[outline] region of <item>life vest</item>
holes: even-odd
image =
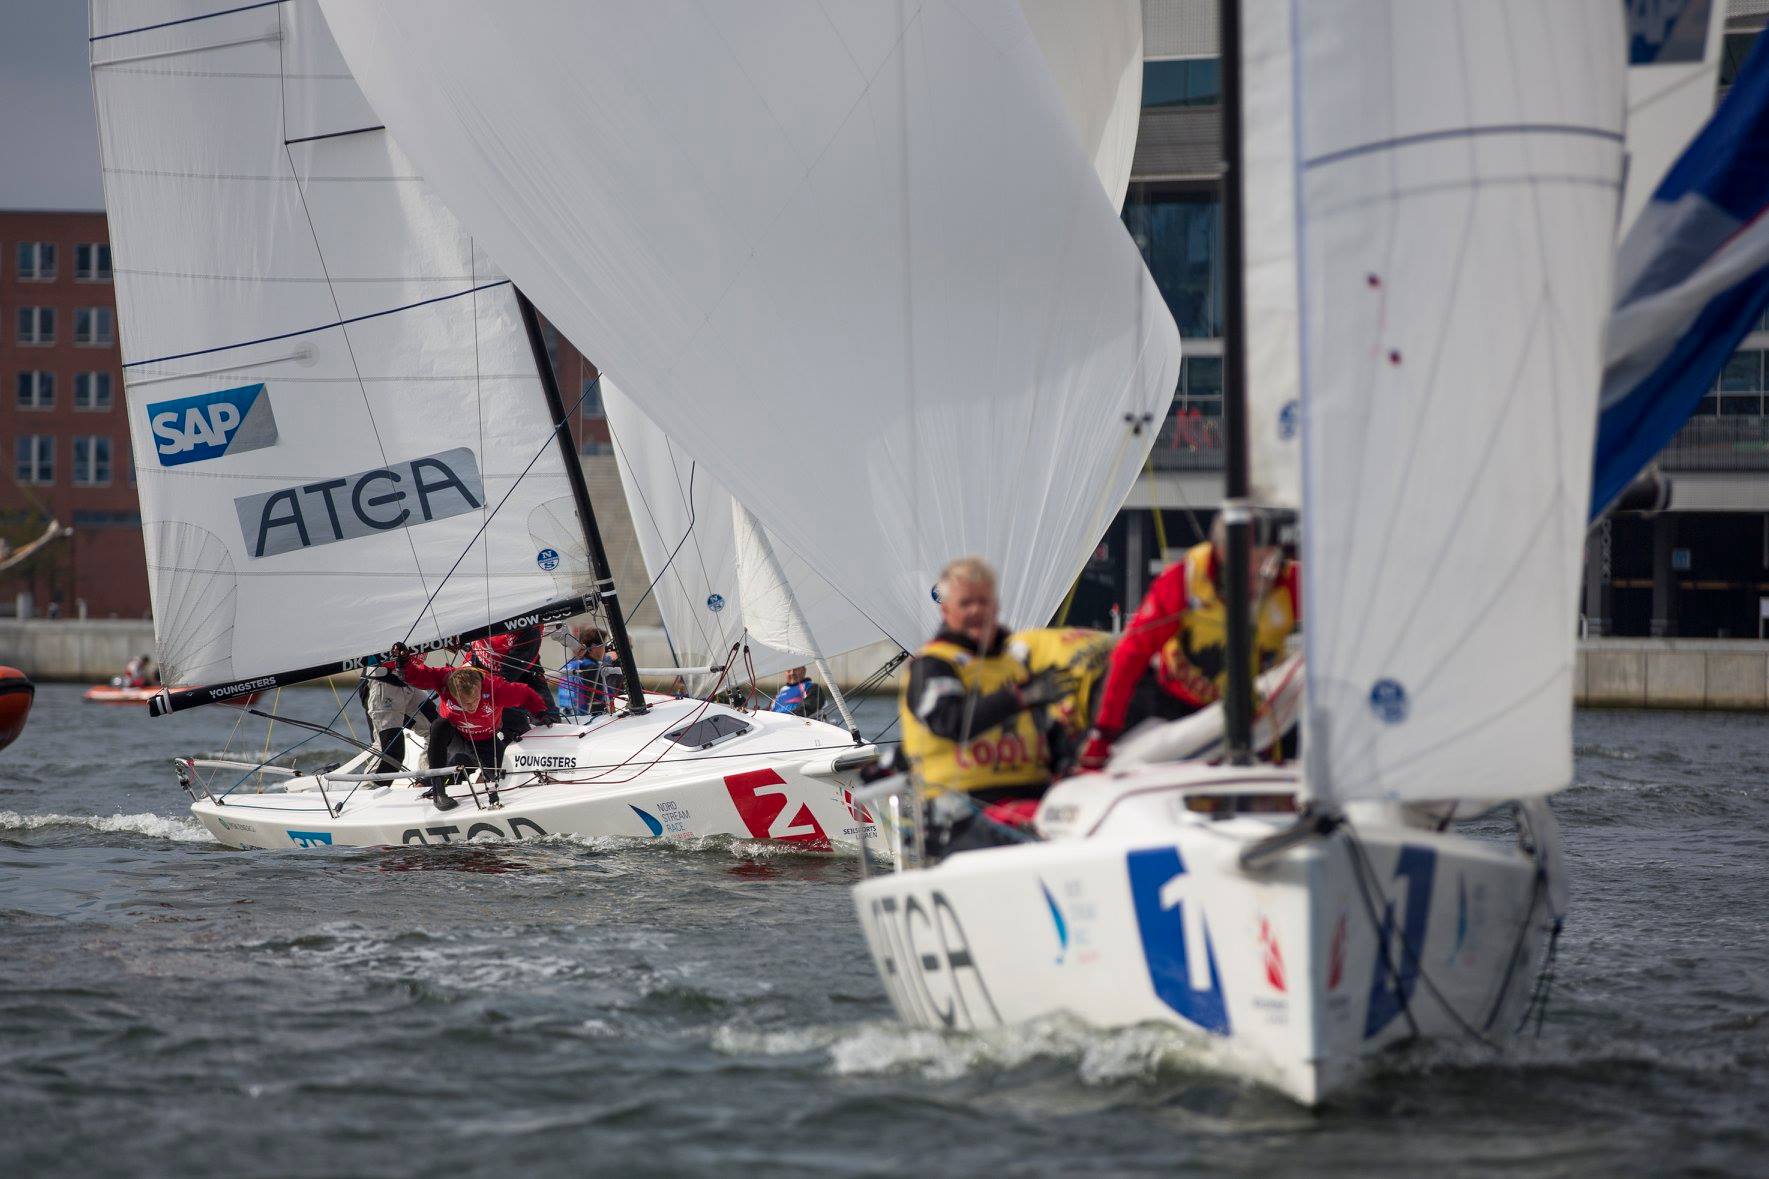
[[[936,735],[914,714],[908,696],[908,679],[905,675],[900,711],[903,728],[902,751],[914,767],[925,795],[947,790],[976,791],[1018,786],[1041,786],[1050,782],[1049,753],[1039,724],[1039,710],[1024,710],[993,728],[974,733],[963,744]],[[936,639],[924,645],[919,654],[936,657],[952,665],[968,694],[986,695],[1030,678],[1026,666],[1012,655],[1006,645],[996,655],[979,655],[949,641]]]
[[[1195,706],[1202,707],[1216,702],[1226,681],[1227,610],[1212,577],[1211,546],[1207,541],[1188,550],[1185,557],[1186,605],[1179,632],[1163,646],[1159,656],[1159,677],[1164,688]],[[1255,675],[1279,662],[1284,656],[1286,641],[1296,626],[1293,568],[1289,566],[1262,598],[1254,604],[1253,671]]]
[[[1114,637],[1106,632],[1082,628],[1036,628],[1014,632],[1008,639],[1006,650],[1027,667],[1028,674],[1033,676],[1050,669],[1063,669],[1076,679],[1076,686],[1071,695],[1046,707],[1046,717],[1076,738],[1086,731],[1091,721],[1095,696],[1109,669]]]

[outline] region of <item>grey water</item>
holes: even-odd
[[[851,912],[855,862],[724,840],[684,845],[573,839],[435,848],[227,851],[189,819],[167,763],[173,754],[266,747],[263,724],[221,707],[150,721],[143,711],[85,704],[71,686],[42,687],[27,733],[0,757],[0,1169],[8,1175],[544,1175],[1269,1174],[1763,1175],[1769,1145],[1769,720],[1743,715],[1587,711],[1576,718],[1576,785],[1558,798],[1576,890],[1541,1031],[1500,1057],[1473,1045],[1396,1053],[1356,1094],[1316,1113],[1192,1066],[1178,1037],[1148,1028],[1107,1034],[1061,1023],[1004,1033],[942,1036],[896,1026]],[[323,721],[338,707],[323,689],[283,693],[282,711]],[[305,737],[282,726],[268,734],[273,753]],[[291,754],[323,761],[325,737]],[[890,706],[868,701],[871,724]]]

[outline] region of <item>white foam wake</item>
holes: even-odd
[[[195,819],[167,817],[147,812],[127,815],[115,814],[107,816],[55,814],[27,815],[14,811],[0,811],[0,831],[13,830],[30,831],[53,827],[80,827],[100,832],[132,834],[181,842],[214,842],[214,836]]]

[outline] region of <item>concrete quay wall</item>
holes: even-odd
[[[1580,642],[1575,670],[1575,702],[1582,706],[1757,711],[1769,710],[1769,642],[1753,640],[1663,639],[1588,639]]]
[[[35,680],[103,683],[118,674],[133,656],[146,652],[158,657],[150,620],[75,619],[0,619],[0,664],[17,667]],[[879,644],[829,660],[836,683],[848,688],[864,680],[888,660],[895,647]],[[630,633],[637,661],[643,667],[673,666],[668,643],[660,627],[633,627]],[[543,661],[555,669],[568,657],[562,645],[550,642],[543,646]],[[763,686],[776,687],[782,677],[765,677]],[[895,690],[894,676],[886,687]]]

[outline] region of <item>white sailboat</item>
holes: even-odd
[[[619,636],[623,622],[530,307],[430,191],[360,94],[312,0],[219,9],[190,0],[154,8],[103,0],[92,5],[92,63],[116,271],[129,409],[161,660],[168,683],[191,684],[157,701],[160,713],[231,698],[377,662],[399,640],[423,651],[589,612]],[[441,812],[420,796],[419,739],[398,771],[368,752],[316,776],[256,762],[180,762],[196,815],[224,844],[259,847],[440,842],[564,833],[680,838],[714,835],[780,839],[819,849],[854,841],[870,820],[845,800],[855,764],[868,758],[842,729],[801,718],[750,713],[707,701],[643,696],[624,641],[632,703],[617,716],[539,727],[505,751],[502,777],[453,790],[465,808]]]
[[[877,877],[856,888],[856,903],[876,964],[900,1016],[923,1027],[964,1029],[1069,1012],[1100,1026],[1161,1023],[1194,1040],[1200,1060],[1315,1105],[1355,1082],[1374,1053],[1412,1039],[1472,1040],[1495,1047],[1514,1031],[1567,898],[1559,840],[1545,797],[1570,783],[1574,613],[1622,165],[1625,54],[1619,7],[1604,0],[1550,5],[1507,1],[1321,2],[1247,4],[1249,88],[1262,35],[1291,18],[1295,283],[1299,298],[1299,395],[1291,417],[1301,452],[1307,674],[1302,767],[1145,765],[1059,783],[1040,805],[1038,842],[959,854],[936,866]],[[1517,815],[1515,841],[1462,835],[1451,822],[1499,807]],[[1282,412],[1251,384],[1252,414]]]

